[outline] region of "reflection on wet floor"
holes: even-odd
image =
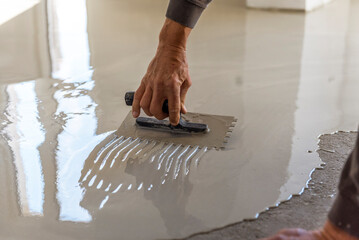
[[[38,147],[42,144],[45,139],[44,129],[38,119],[38,113],[37,106],[38,100],[34,88],[36,82],[32,81],[18,84],[8,85],[6,90],[9,98],[9,104],[5,111],[8,123],[1,132],[6,139],[13,154],[13,160],[16,171],[17,192],[20,211],[23,216],[34,215],[43,215],[44,189],[44,183],[42,166]]]
[[[29,1],[12,0],[15,4],[0,3],[0,109],[3,113],[0,117],[0,239],[116,239],[120,236],[126,239],[180,238],[255,216],[259,212],[302,191],[313,169],[322,163],[316,153],[318,135],[339,130],[355,130],[359,116],[358,75],[359,45],[357,28],[359,0],[336,1],[324,8],[310,13],[271,12],[245,9],[241,1],[214,1],[206,11],[191,35],[188,50],[191,75],[194,82],[187,99],[188,111],[235,116],[238,122],[224,151],[128,138],[114,134],[129,111],[123,100],[124,93],[135,89],[154,53],[167,2],[134,0],[128,1],[63,0]]]
[[[90,222],[92,218],[88,211],[80,206],[83,195],[82,188],[76,187],[81,173],[77,170],[82,168],[86,155],[86,151],[81,154],[76,154],[87,147],[91,142],[97,127],[97,119],[95,113],[96,105],[93,100],[87,93],[93,89],[95,83],[92,77],[93,71],[90,66],[90,53],[87,32],[87,22],[86,1],[64,1],[48,0],[49,34],[49,38],[50,54],[52,66],[52,78],[61,80],[56,87],[60,89],[54,92],[54,97],[58,103],[55,115],[55,117],[62,122],[62,131],[58,134],[57,141],[56,163],[57,167],[57,180],[58,184],[57,193],[57,197],[60,209],[59,220],[79,222]]]

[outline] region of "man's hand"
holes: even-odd
[[[159,45],[155,56],[149,65],[146,73],[142,80],[140,85],[135,94],[132,107],[132,113],[135,118],[139,116],[141,107],[147,115],[154,116],[158,119],[163,119],[168,117],[162,110],[162,106],[165,100],[168,99],[169,112],[169,119],[172,125],[176,125],[179,123],[180,113],[186,113],[186,109],[184,104],[187,91],[191,85],[190,77],[188,71],[188,65],[186,55],[186,41],[190,33],[191,29],[181,25],[167,18],[161,32]]]
[[[297,228],[293,228],[295,229],[284,229],[279,232],[275,235],[271,237],[263,239],[261,240],[323,240],[321,239],[325,240],[321,234],[320,231],[307,231],[303,229]]]
[[[280,231],[275,235],[271,237],[262,239],[263,240],[359,240],[359,239],[355,237],[348,234],[348,233],[341,229],[337,227],[328,220],[327,220],[323,228],[313,231],[307,231],[303,229],[297,228],[288,229],[284,229]]]

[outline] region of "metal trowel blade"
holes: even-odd
[[[138,138],[144,140],[163,142],[186,145],[203,147],[220,149],[225,147],[225,138],[228,137],[228,133],[231,132],[236,120],[233,116],[222,116],[188,112],[187,114],[183,114],[182,117],[185,121],[196,123],[204,123],[208,125],[209,131],[205,133],[194,133],[170,131],[162,131],[157,128],[145,128],[138,126],[130,111],[116,133],[119,136],[129,137],[134,139]]]

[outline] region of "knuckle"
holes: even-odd
[[[165,86],[166,88],[172,90],[180,86],[179,81],[172,78],[173,79],[171,79],[168,81],[166,81]]]
[[[161,113],[160,109],[156,106],[152,106],[152,104],[149,109],[150,112],[154,114],[154,116],[156,116],[160,114]]]
[[[155,116],[155,117],[160,120],[163,120],[166,116],[160,113],[157,113],[153,115]]]
[[[180,112],[180,107],[173,107],[169,109],[170,114],[171,113],[174,113],[175,114]]]
[[[148,110],[148,103],[144,102],[146,101],[141,101],[140,103],[140,107],[146,111]]]
[[[132,100],[136,101],[140,101],[142,96],[142,93],[141,95],[140,90],[137,90],[134,95],[134,99]]]
[[[186,84],[188,88],[192,86],[192,82],[189,78],[186,82]]]
[[[163,89],[165,85],[166,84],[162,81],[156,81],[155,85],[157,89]]]

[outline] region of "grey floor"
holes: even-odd
[[[253,240],[272,235],[282,228],[299,227],[306,229],[316,229],[323,225],[326,219],[327,214],[335,198],[337,191],[337,186],[342,168],[355,143],[356,133],[352,132],[340,132],[333,134],[321,135],[318,150],[319,156],[325,164],[322,169],[315,170],[309,183],[308,188],[304,190],[303,194],[299,196],[295,196],[290,200],[280,204],[278,207],[269,209],[269,210],[259,215],[258,219],[236,223],[226,227],[205,233],[196,234],[186,239],[189,240],[202,240],[221,239],[225,240],[234,239],[238,239]]]

